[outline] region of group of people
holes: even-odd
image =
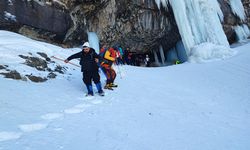
[[[104,96],[104,92],[100,81],[99,68],[100,67],[104,73],[107,79],[106,82],[106,86],[105,84],[104,89],[108,89],[112,90],[113,88],[118,86],[114,84],[114,81],[116,77],[116,73],[114,69],[113,70],[112,65],[117,59],[117,51],[113,48],[106,49],[104,46],[101,50],[99,54],[97,54],[93,48],[91,48],[88,42],[85,42],[82,47],[82,51],[79,52],[70,56],[63,62],[67,63],[73,59],[80,58],[81,72],[82,70],[83,76],[83,82],[85,83],[88,92],[86,96],[93,96],[94,94],[92,84],[92,80],[93,80],[96,86],[99,95]]]
[[[121,64],[125,64],[135,66],[144,66],[149,67],[150,65],[150,59],[148,54],[140,54],[130,51],[129,47],[128,49],[127,47],[124,51],[122,50],[123,51],[122,60],[123,63]]]
[[[64,62],[67,63],[71,60],[73,59],[80,58],[81,72],[82,70],[83,76],[83,82],[85,83],[88,92],[86,96],[93,96],[94,94],[92,84],[92,80],[93,80],[95,84],[98,91],[99,95],[104,96],[104,92],[100,81],[99,68],[102,70],[106,77],[106,84],[103,89],[106,89],[113,90],[114,87],[118,87],[114,83],[114,81],[116,77],[116,73],[112,66],[114,63],[118,65],[126,64],[131,65],[135,65],[139,66],[142,62],[146,65],[144,66],[149,66],[149,59],[148,55],[143,56],[141,55],[135,56],[137,55],[129,51],[129,47],[125,50],[118,46],[116,46],[109,48],[105,45],[101,48],[99,54],[97,54],[93,48],[91,48],[88,42],[85,42],[82,47],[82,51],[79,52],[68,57]]]

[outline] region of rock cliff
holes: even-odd
[[[24,34],[36,39],[62,44],[69,46],[76,46],[88,40],[87,32],[96,32],[99,37],[101,45],[106,43],[108,46],[119,45],[123,47],[130,47],[131,50],[139,53],[143,53],[158,49],[157,45],[161,44],[165,51],[172,47],[181,39],[173,14],[171,6],[167,9],[162,7],[160,11],[154,0],[72,0],[2,0],[0,3],[0,29],[10,30]],[[235,41],[235,34],[231,27],[243,23],[243,22],[232,13],[227,0],[219,0],[223,12],[225,17],[223,24],[225,32],[230,42],[231,43]],[[243,1],[247,17],[246,23],[250,24],[250,4],[249,0],[241,0]]]

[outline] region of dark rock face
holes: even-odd
[[[124,47],[130,47],[132,51],[143,52],[148,51],[160,43],[170,47],[180,39],[177,27],[175,24],[172,13],[160,12],[157,7],[154,1],[134,0],[97,0],[93,1],[87,0],[61,0],[56,2],[47,0],[40,0],[39,2],[35,0],[27,1],[12,0],[13,4],[9,4],[7,0],[0,2],[0,22],[0,29],[17,30],[17,25],[19,32],[37,39],[41,38],[43,39],[66,43],[71,46],[80,44],[87,40],[87,31],[92,31],[97,33],[102,44],[106,44],[109,46],[117,45],[118,44]],[[8,20],[4,17],[6,11],[17,17],[16,21]]]
[[[13,24],[13,26],[27,25],[28,26],[45,31],[47,31],[55,34],[54,40],[62,40],[64,37],[67,31],[70,27],[72,22],[69,15],[67,11],[61,10],[51,5],[51,6],[47,4],[38,3],[33,0],[29,1],[25,0],[24,1],[16,0],[12,0],[11,3],[9,1],[5,0],[1,0],[0,3],[0,28],[9,28],[9,24]],[[15,16],[16,22],[12,20],[6,19],[5,14],[9,13]]]
[[[106,44],[110,46],[117,45],[121,45],[124,47],[130,47],[131,51],[141,52],[145,52],[150,50],[160,43],[166,40],[167,35],[173,35],[178,30],[173,17],[172,13],[166,13],[166,10],[159,11],[154,1],[134,0],[135,1],[121,0],[110,0],[109,2],[96,12],[95,16],[90,16],[88,23],[89,31],[93,31],[98,33],[101,43],[102,44]],[[172,40],[175,44],[180,38],[180,36],[172,36]],[[170,39],[167,45],[171,46],[173,44]]]
[[[96,32],[100,39],[101,45],[105,44],[108,46],[120,45],[124,48],[128,47],[133,51],[140,53],[143,53],[158,49],[157,45],[161,44],[165,51],[174,46],[181,38],[170,6],[168,9],[162,8],[159,10],[154,0],[71,0],[59,0],[55,1],[47,0],[12,0],[12,4],[7,0],[0,0],[0,29],[6,29],[30,36],[37,39],[45,39],[46,41],[50,41],[67,44],[69,46],[79,45],[88,40],[87,32]],[[235,42],[235,33],[231,26],[244,23],[233,14],[227,0],[219,0],[223,12],[225,17],[223,24],[223,27],[230,43]],[[246,11],[247,17],[246,23],[250,24],[250,4],[249,0],[242,0]],[[8,12],[15,16],[16,21],[6,18],[6,12]]]

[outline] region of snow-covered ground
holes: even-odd
[[[230,58],[223,60],[206,63],[186,63],[169,67],[151,68],[146,68],[127,66],[116,68],[118,72],[116,82],[120,86],[113,91],[105,91],[105,97],[84,97],[86,90],[82,82],[80,69],[72,65],[63,63],[58,60],[53,60],[57,63],[68,67],[66,74],[58,75],[56,79],[49,80],[43,83],[34,83],[30,81],[17,81],[0,76],[0,150],[118,150],[250,150],[250,144],[250,47],[250,43],[233,49],[237,54]],[[78,49],[63,49],[46,43],[38,42],[10,32],[0,31],[0,65],[8,65],[10,69],[15,69],[21,73],[28,72],[43,75],[43,73],[19,63],[25,62],[18,55],[35,54],[39,52],[45,52],[49,57],[54,56],[64,58],[80,50]],[[105,79],[102,74],[103,84]]]

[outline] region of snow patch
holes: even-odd
[[[198,62],[198,63],[210,61],[215,60],[219,60],[231,57],[232,56],[236,53],[232,51],[233,50],[229,48],[222,45],[217,45],[210,43],[202,43],[202,44],[195,46],[191,51],[189,59],[189,62]]]
[[[47,126],[47,124],[40,123],[36,123],[34,124],[27,124],[19,125],[19,128],[24,132],[31,132],[41,130],[46,128]]]
[[[0,142],[3,141],[13,140],[17,139],[21,137],[22,133],[18,132],[0,132]]]
[[[12,13],[10,13],[6,11],[4,11],[5,20],[17,21],[16,20],[16,16],[11,14]]]

